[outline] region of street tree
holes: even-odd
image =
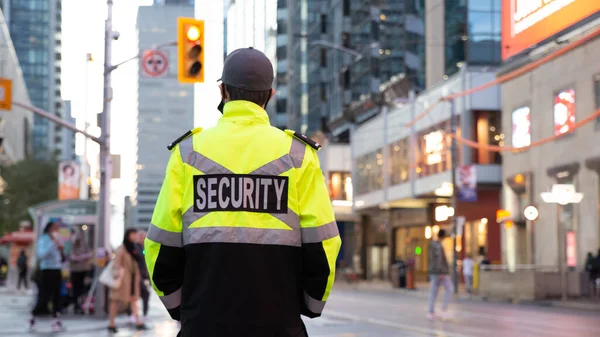
[[[0,175],[4,183],[3,192],[0,196],[0,235],[7,232],[17,230],[21,220],[31,220],[28,213],[28,207],[44,202],[57,199],[58,179],[58,163],[53,160],[45,160],[27,159],[10,165],[0,166]]]

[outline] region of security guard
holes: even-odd
[[[189,132],[167,147],[172,151],[145,244],[147,264],[155,290],[173,318],[181,322],[181,336],[227,337],[306,337],[307,333],[300,316],[319,317],[334,283],[335,265],[341,241],[325,182],[316,152],[320,145],[297,133],[272,127],[264,109],[272,95],[273,65],[262,52],[252,48],[235,50],[226,58],[221,81],[222,117],[214,128],[204,130],[197,128]]]

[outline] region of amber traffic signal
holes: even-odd
[[[195,83],[204,82],[204,21],[191,18],[180,17],[178,20],[178,35],[177,39],[178,55],[178,81],[185,83]]]

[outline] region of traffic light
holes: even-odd
[[[199,83],[204,82],[204,21],[191,18],[180,17],[178,20],[178,36],[177,40],[178,48],[178,81],[185,83]]]

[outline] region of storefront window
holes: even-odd
[[[352,201],[352,183],[351,174],[348,172],[331,172],[329,178],[329,184],[330,200],[341,200]]]
[[[418,134],[418,147],[416,155],[416,164],[417,162],[416,172],[418,177],[428,176],[444,172],[451,169],[452,165],[451,160],[451,143],[452,139],[449,134],[450,128],[450,121],[446,121],[435,126],[423,131]],[[461,155],[461,148],[459,145],[457,153],[459,160]],[[461,136],[461,130],[459,126],[457,129],[457,135]],[[460,120],[456,123],[460,125]]]
[[[357,183],[357,194],[365,194],[374,191],[379,190],[383,188],[383,157],[381,151],[368,154],[358,158],[356,164],[358,168]]]
[[[473,256],[486,256],[487,246],[488,218],[483,218],[478,220],[465,223],[464,232],[464,246],[465,254],[470,254]]]
[[[396,185],[402,183],[407,182],[409,178],[410,161],[409,154],[409,142],[406,138],[395,142],[389,145],[390,161],[390,179],[391,185]]]

